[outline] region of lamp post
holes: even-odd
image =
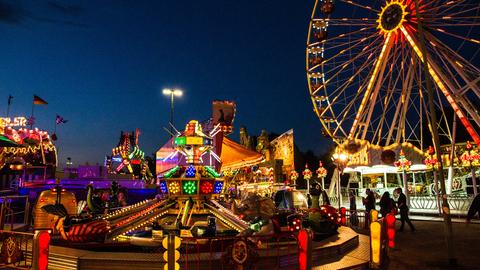
[[[183,91],[179,89],[171,89],[165,88],[167,89],[163,89],[162,93],[167,96],[170,96],[170,131],[172,139],[173,137],[173,129],[174,121],[173,117],[174,113],[174,96],[179,97],[180,97],[183,95]]]
[[[338,174],[337,191],[338,201],[339,211],[340,209],[342,204],[341,185],[341,177],[346,166],[348,159],[347,155],[345,153],[341,152],[335,152],[332,157],[332,161],[334,162],[337,167]]]
[[[403,149],[401,149],[400,152],[398,161],[394,162],[395,167],[397,167],[397,170],[402,173],[403,182],[404,186],[404,192],[406,197],[407,205],[408,206],[410,206],[410,198],[408,188],[408,184],[406,172],[410,170],[410,165],[411,167],[412,162],[408,160],[405,156]]]
[[[432,170],[433,175],[434,179],[434,185],[433,190],[435,193],[436,198],[437,202],[437,205],[439,212],[440,215],[442,212],[439,195],[438,184],[438,178],[437,171],[439,168],[439,164],[438,160],[435,155],[435,149],[431,146],[429,146],[428,151],[428,157],[424,160],[425,166],[426,164],[427,169]]]
[[[320,160],[318,169],[316,170],[317,176],[320,180],[321,178],[322,188],[323,189],[325,189],[324,180],[324,179],[327,175],[328,172],[327,171],[323,166],[323,164]]]
[[[303,174],[304,179],[307,181],[307,194],[310,194],[310,186],[309,182],[312,176],[312,172],[309,170],[308,165],[307,163],[305,166],[305,169],[302,174]]]
[[[471,143],[467,141],[466,150],[462,155],[460,158],[462,161],[462,165],[466,167],[470,167],[471,171],[474,196],[478,194],[477,188],[476,173],[476,167],[480,165],[480,155],[476,149],[474,149]]]

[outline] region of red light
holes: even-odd
[[[298,257],[299,269],[302,270],[310,269],[311,259],[311,255],[312,241],[308,231],[304,230],[300,230],[298,236]]]
[[[341,217],[339,220],[340,223],[341,221],[341,225],[346,225],[346,209],[345,207],[341,207],[340,209]]]
[[[135,160],[131,160],[130,163],[134,165],[138,165],[141,164],[141,161],[137,159],[133,159]]]
[[[49,245],[50,241],[50,235],[48,232],[44,231],[42,232],[41,232],[38,238],[38,255],[39,253],[38,262],[38,269],[41,270],[47,270],[48,266]]]
[[[200,189],[202,194],[211,194],[213,191],[213,187],[212,183],[208,181],[205,181],[201,183]]]
[[[387,232],[388,244],[389,248],[394,248],[395,246],[395,223],[396,219],[394,215],[390,213],[389,215],[388,213],[385,219],[385,220],[387,227]]]

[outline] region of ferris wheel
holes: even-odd
[[[439,116],[436,124],[441,134],[451,139],[452,118],[446,112],[455,112],[457,118],[475,142],[480,146],[480,45],[480,3],[476,0],[429,0],[377,0],[373,1],[351,0],[316,0],[310,23],[306,54],[306,67],[310,94],[314,109],[323,126],[323,133],[339,144],[356,140],[366,140],[375,145],[389,145],[395,143],[410,142],[421,146],[427,134],[430,123],[427,89],[427,81],[423,70],[428,70],[431,86],[434,91],[434,105]],[[422,29],[417,26],[420,19],[422,23]],[[428,66],[424,69],[424,60]]]

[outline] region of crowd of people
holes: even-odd
[[[406,197],[401,188],[397,188],[394,192],[398,197],[397,202],[393,199],[388,191],[384,192],[381,198],[379,203],[380,209],[379,211],[382,217],[384,217],[390,213],[396,215],[400,212],[400,217],[401,225],[398,231],[401,232],[403,231],[406,222],[409,226],[411,231],[414,232],[415,228],[408,216],[409,210],[407,203]],[[363,198],[363,203],[365,207],[366,227],[370,222],[370,213],[372,210],[376,210],[376,193],[370,189],[366,189],[366,197]],[[356,200],[355,196],[352,191],[350,194],[350,210],[356,210]],[[358,218],[355,213],[355,216],[351,215],[351,219],[352,225],[355,225],[354,222],[358,224]]]

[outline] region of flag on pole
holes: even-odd
[[[48,103],[44,100],[38,96],[36,95],[34,95],[33,100],[33,104],[36,105],[47,105]]]
[[[59,124],[66,123],[69,121],[65,119],[64,118],[57,114],[56,117],[56,123],[57,125]]]
[[[11,100],[12,102],[13,96],[11,95],[9,95],[8,100],[8,105],[11,105]]]
[[[31,116],[32,117],[27,118],[27,125],[32,126],[35,124],[35,117]]]

